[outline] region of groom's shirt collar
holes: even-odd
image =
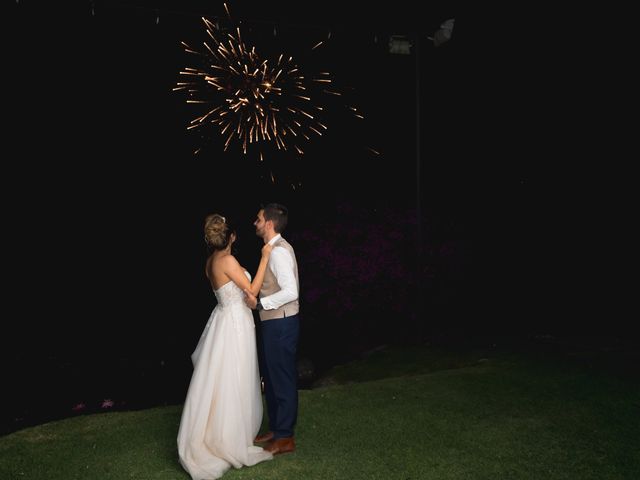
[[[282,238],[280,233],[276,234],[268,243],[268,244],[272,245],[280,239]]]

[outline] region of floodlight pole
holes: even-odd
[[[421,260],[422,238],[421,188],[421,148],[420,101],[420,85],[421,81],[420,70],[420,36],[417,32],[415,35],[415,70],[416,82],[415,80],[416,110],[416,198],[417,232],[419,265]]]

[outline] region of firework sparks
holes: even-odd
[[[322,136],[329,127],[321,120],[325,110],[322,99],[327,95],[341,95],[333,86],[330,72],[322,72],[308,77],[292,57],[283,53],[274,60],[263,58],[258,54],[256,47],[247,45],[242,38],[240,28],[236,27],[232,33],[226,33],[218,24],[202,17],[208,38],[198,50],[181,41],[186,53],[197,56],[201,67],[185,67],[180,73],[181,79],[173,90],[186,92],[188,104],[199,105],[203,112],[191,120],[187,128],[201,131],[207,136],[212,130],[222,136],[225,151],[233,144],[238,144],[245,155],[252,145],[259,151],[260,159],[264,159],[262,146],[275,145],[278,149],[302,155],[307,144],[315,138]],[[224,7],[230,21],[231,16],[225,2]],[[323,42],[318,42],[312,49],[318,48]]]

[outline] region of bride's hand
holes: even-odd
[[[262,258],[268,258],[273,248],[273,246],[267,243],[263,246],[261,251],[262,253]]]

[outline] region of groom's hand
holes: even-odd
[[[257,297],[252,294],[248,289],[244,289],[245,296],[244,300],[247,306],[252,309],[256,309],[257,305]]]

